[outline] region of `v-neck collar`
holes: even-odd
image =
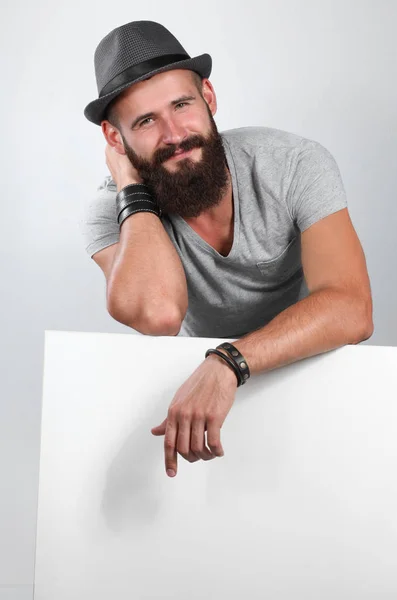
[[[172,219],[175,219],[180,227],[193,242],[201,246],[204,250],[222,260],[228,260],[234,258],[238,248],[240,227],[240,218],[239,201],[237,180],[235,166],[228,142],[221,133],[223,143],[228,166],[232,180],[232,195],[234,211],[233,244],[227,256],[221,254],[201,237],[179,214],[172,214]]]

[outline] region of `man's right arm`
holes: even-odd
[[[107,307],[109,314],[118,321],[144,334],[151,335],[177,335],[188,308],[188,297],[186,279],[182,263],[159,217],[150,212],[141,212],[128,216],[121,225],[119,242],[108,247],[94,254],[92,258],[103,270],[107,283]]]
[[[184,269],[178,254],[159,217],[151,212],[141,212],[130,215],[118,226],[115,201],[105,190],[100,203],[91,203],[86,230],[89,239],[119,241],[102,249],[89,243],[87,249],[97,248],[92,257],[105,273],[107,285],[107,309],[113,318],[144,334],[153,335],[177,335],[188,308],[188,296],[186,279]],[[106,162],[118,192],[129,184],[142,183],[140,176],[125,153],[106,143],[105,152]]]

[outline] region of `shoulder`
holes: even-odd
[[[308,167],[313,167],[336,170],[337,166],[333,154],[323,145],[317,141],[292,132],[263,126],[251,126],[232,129],[220,132],[222,137],[231,153],[234,157],[243,162],[248,160],[252,166],[258,160],[260,168],[266,165],[271,169],[286,171],[290,174],[299,170],[307,171]]]
[[[279,129],[262,126],[248,126],[239,128],[231,129],[220,132],[221,136],[229,145],[256,148],[270,149],[285,148],[299,148],[303,143],[312,141],[304,137],[294,133]]]
[[[116,205],[115,200],[117,193],[117,189],[116,185],[110,176],[106,176],[101,182],[94,193],[87,198],[85,205],[85,214],[87,221],[101,215],[107,215],[111,218],[114,218],[116,211]]]
[[[258,177],[266,175],[267,181],[280,185],[280,181],[284,181],[284,186],[295,171],[301,155],[310,149],[320,147],[318,143],[295,133],[279,129],[261,126],[252,126],[227,130],[220,133],[226,150],[233,159],[235,165],[241,178],[245,172],[252,178],[252,173],[257,173]]]
[[[93,193],[84,202],[81,209],[81,218],[79,226],[84,242],[86,250],[91,256],[111,243],[116,243],[119,238],[119,226],[117,220],[117,211],[115,199],[117,194],[117,188],[111,177],[105,177]]]
[[[242,162],[247,162],[253,166],[257,161],[260,168],[266,165],[272,170],[283,172],[293,170],[301,153],[307,150],[315,150],[322,147],[318,142],[294,133],[274,128],[258,126],[251,126],[222,131],[221,135],[233,157]]]

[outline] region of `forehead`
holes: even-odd
[[[154,103],[158,105],[162,103],[167,103],[182,93],[192,92],[195,88],[192,71],[184,69],[174,69],[169,71],[157,74],[145,80],[132,85],[123,92],[120,96],[120,109],[135,110],[140,110],[143,108],[151,108]]]

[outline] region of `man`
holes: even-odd
[[[239,338],[232,347],[252,373],[262,372],[348,344],[355,344],[370,337],[373,331],[371,293],[364,254],[348,214],[345,192],[337,165],[329,152],[318,143],[284,131],[263,127],[248,127],[218,133],[213,117],[217,108],[215,91],[209,79],[212,62],[208,53],[192,59],[172,34],[162,26],[150,21],[138,21],[116,28],[101,41],[94,56],[99,97],[85,108],[85,117],[101,127],[106,140],[106,162],[111,174],[102,184],[94,201],[88,206],[85,232],[87,252],[104,272],[107,282],[107,306],[112,317],[144,334]],[[164,437],[166,472],[176,474],[178,453],[191,462],[223,455],[219,431],[234,401],[239,373],[223,348],[208,355],[175,395],[165,420],[151,432]],[[119,224],[121,198],[132,203],[143,188],[153,210],[132,213]]]

